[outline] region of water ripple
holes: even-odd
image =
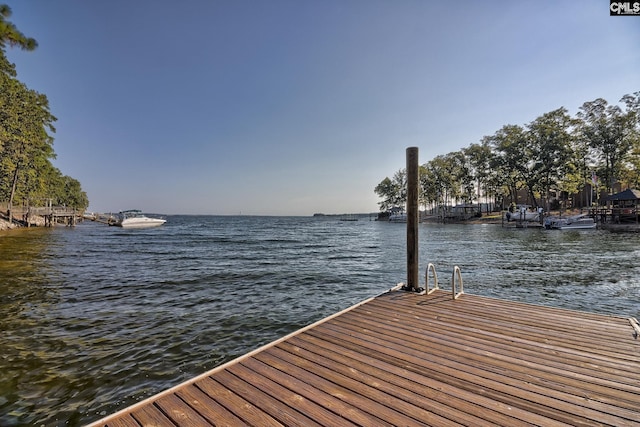
[[[6,234],[0,238],[0,328],[3,332],[0,359],[0,426],[43,425],[82,425],[136,402],[387,289],[406,278],[405,226],[367,221],[342,222],[329,218],[174,216],[162,227],[150,230],[126,230],[89,223],[74,228],[38,229]],[[499,226],[432,225],[420,225],[420,257],[422,273],[430,261],[436,265],[442,288],[447,287],[454,264],[461,267],[467,292],[496,297],[625,316],[640,316],[639,235],[620,235],[600,231],[572,232],[504,229]]]

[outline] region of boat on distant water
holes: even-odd
[[[513,212],[507,211],[505,215],[508,223],[510,221],[529,222],[540,221],[540,216],[542,212],[541,208],[536,209],[528,205],[517,205],[513,210]]]
[[[585,214],[580,214],[562,218],[554,217],[550,217],[545,220],[545,228],[550,229],[558,229],[562,230],[571,229],[591,229],[596,228],[596,224],[593,218]]]
[[[389,215],[389,219],[388,217],[389,222],[407,222],[407,214],[405,213],[396,213]]]
[[[116,220],[109,225],[112,225],[127,228],[147,228],[159,226],[165,223],[166,219],[148,217],[139,210],[126,210],[121,212],[120,211]]]

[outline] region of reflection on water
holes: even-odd
[[[89,223],[70,228],[20,230],[0,234],[0,324],[2,331],[0,362],[0,426],[33,425],[78,425],[90,422],[187,379],[301,327],[387,289],[405,279],[405,225],[366,221],[342,222],[329,218],[174,216],[160,229],[126,230]],[[640,269],[638,263],[640,236],[636,234],[614,234],[598,230],[568,231],[503,228],[491,225],[420,225],[420,256],[422,273],[429,261],[436,265],[441,286],[448,287],[453,266],[461,266],[466,292],[527,302],[640,318]]]

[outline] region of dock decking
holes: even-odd
[[[206,426],[210,425],[301,426],[357,426],[414,425],[453,426],[463,425],[544,426],[640,426],[640,341],[635,320],[526,304],[464,294],[454,301],[450,293],[439,290],[429,295],[392,290],[308,327],[93,424],[91,426]]]

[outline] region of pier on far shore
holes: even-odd
[[[11,221],[27,227],[34,226],[40,226],[51,227],[57,224],[69,226],[75,226],[79,220],[83,220],[82,211],[71,207],[47,205],[48,206],[27,206],[13,207],[11,210],[11,219],[7,215],[7,219]],[[3,213],[8,213],[8,209],[3,209]]]
[[[92,213],[85,213],[83,216],[84,219],[109,225],[112,225],[117,222],[116,215],[112,213],[96,213],[90,212]]]

